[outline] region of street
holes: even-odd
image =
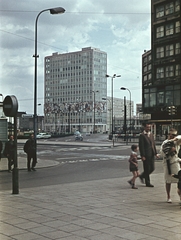
[[[122,144],[113,148],[109,146],[101,146],[91,143],[90,141],[102,143],[105,139],[105,135],[94,135],[90,137],[87,137],[86,142],[90,142],[89,146],[86,146],[81,142],[75,145],[74,137],[63,138],[65,145],[58,142],[63,140],[61,139],[56,139],[52,138],[49,142],[50,144],[45,140],[38,141],[38,150],[37,154],[39,159],[48,160],[53,160],[59,163],[55,166],[47,168],[41,168],[34,172],[28,172],[25,170],[19,170],[19,185],[20,191],[24,188],[47,186],[67,183],[88,181],[92,180],[107,179],[131,176],[128,167],[128,160],[130,152],[130,147],[132,143],[128,145]],[[5,171],[0,173],[0,190],[10,190],[12,187],[12,175]],[[23,144],[18,144],[18,155],[24,158],[26,163],[26,156],[23,150]],[[160,162],[156,162],[156,172],[162,172],[162,167]],[[142,170],[142,163],[139,161],[139,169]]]

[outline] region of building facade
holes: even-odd
[[[126,103],[126,116],[127,126],[129,129],[130,125],[130,121],[132,126],[133,126],[133,120],[134,106],[134,102],[129,100],[118,98],[113,98],[113,128],[115,131],[116,132],[123,131],[124,119],[125,115],[124,106]],[[108,96],[106,99],[107,121],[106,132],[108,132],[110,134],[112,131],[112,98]],[[130,119],[130,112],[131,114],[131,122]]]
[[[44,101],[45,99],[44,111],[45,119],[44,126],[46,132],[56,133],[73,132],[76,130],[83,132],[104,132],[106,128],[106,116],[105,101],[102,100],[102,96],[107,96],[107,81],[106,77],[107,69],[107,54],[99,49],[90,47],[82,48],[81,51],[66,53],[62,54],[54,53],[50,56],[45,57],[45,77],[44,81],[45,90]]]
[[[151,114],[151,119],[155,124],[157,130],[157,134],[162,134],[169,126],[173,126],[181,130],[181,26],[180,28],[181,20],[180,0],[151,0],[151,7],[152,15],[151,20],[151,50],[144,53],[142,57],[142,76],[143,112],[146,113]]]

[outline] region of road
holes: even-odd
[[[130,153],[130,145],[123,145],[113,148],[109,147],[93,146],[84,146],[81,142],[79,146],[74,146],[74,140],[71,136],[71,138],[64,138],[65,142],[69,142],[69,144],[65,145],[56,144],[61,140],[59,139],[50,139],[55,144],[45,145],[43,141],[38,141],[38,157],[42,159],[54,160],[60,163],[56,166],[48,168],[43,168],[39,169],[35,172],[28,172],[24,170],[19,171],[19,187],[20,189],[38,186],[47,186],[65,183],[77,182],[94,180],[103,179],[118,178],[128,176],[132,176],[128,169],[128,157]],[[10,190],[12,187],[12,175],[6,172],[0,172],[0,190]],[[93,136],[87,138],[88,142],[93,140],[93,142],[100,141],[99,137]],[[162,167],[159,161],[156,164],[156,172],[162,172]],[[18,145],[18,154],[24,154],[22,148],[23,145]],[[141,172],[142,169],[142,164],[140,161],[139,166]]]

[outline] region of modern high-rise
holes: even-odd
[[[145,52],[142,57],[143,61],[142,88],[143,92],[143,112],[151,114],[151,121],[155,123],[156,129],[156,134],[163,134],[164,130],[168,130],[168,126],[175,126],[181,133],[181,15],[180,0],[151,0],[151,50]]]
[[[105,77],[107,73],[107,54],[99,49],[90,47],[86,47],[80,51],[60,54],[54,53],[50,56],[46,56],[44,70],[45,68],[44,87],[45,85],[44,98],[45,104],[44,108],[45,120],[45,131],[58,133],[65,132],[72,132],[79,129],[82,132],[103,132],[106,128],[106,103],[102,99],[103,96],[107,96],[107,78]]]

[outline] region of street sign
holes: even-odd
[[[17,98],[13,95],[9,96],[6,96],[3,102],[3,110],[5,115],[9,117],[15,117],[17,113],[18,109],[18,103]]]

